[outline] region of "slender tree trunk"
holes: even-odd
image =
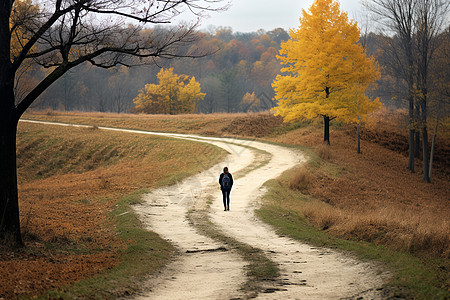
[[[427,182],[431,182],[431,178],[429,176],[429,169],[428,150],[428,136],[427,129],[425,126],[422,130],[422,134],[423,154],[423,158],[424,176],[424,180]]]
[[[359,154],[361,153],[360,148],[360,124],[359,107],[359,98],[357,93],[357,110],[358,114],[357,119],[357,153]],[[358,91],[360,86],[358,83]]]
[[[331,117],[323,115],[324,121],[324,143],[328,143],[326,144],[330,145],[330,137],[329,130],[330,118]]]
[[[414,166],[415,162],[414,161],[414,138],[415,134],[414,127],[414,101],[412,96],[410,96],[409,99],[409,156],[408,169],[413,172],[414,172]]]
[[[330,117],[328,116],[323,115],[324,121],[324,143],[330,145],[330,136],[329,131],[330,121]],[[326,94],[326,98],[329,98],[330,92],[330,88],[326,86],[324,90]]]
[[[414,149],[414,157],[416,158],[420,158],[420,131],[419,129],[415,129],[415,133],[414,144],[415,144]],[[418,117],[417,120],[419,119]]]
[[[428,149],[428,143],[427,122],[427,106],[426,91],[424,94],[424,99],[421,100],[422,120],[422,133],[423,157],[424,177],[423,177],[426,182],[431,182],[429,175],[429,170]]]
[[[434,154],[435,145],[435,141],[436,139],[439,122],[439,118],[437,118],[436,123],[434,130],[432,141],[430,156],[429,171],[428,176],[431,182],[432,176],[432,170]]]
[[[420,112],[421,114],[421,104],[416,101],[414,109],[414,129],[415,133],[414,142],[414,158],[420,158],[420,142],[421,128],[420,123],[421,117]]]
[[[358,120],[357,127],[357,153],[359,154],[361,153],[360,146],[360,125]]]

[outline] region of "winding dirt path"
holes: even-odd
[[[178,135],[171,135],[178,138],[186,138],[210,143],[227,150],[230,154],[225,161],[179,184],[156,190],[146,196],[144,204],[135,208],[144,222],[153,230],[178,247],[180,255],[163,274],[149,281],[149,291],[136,299],[235,299],[249,297],[240,289],[246,281],[244,270],[246,263],[232,249],[197,232],[187,220],[186,215],[191,209],[202,209],[205,202],[210,201],[210,218],[222,232],[241,242],[263,250],[267,256],[278,265],[281,271],[280,280],[266,284],[266,290],[271,293],[259,293],[257,299],[338,299],[347,298],[374,299],[381,298],[376,289],[382,285],[381,277],[376,275],[377,271],[372,265],[360,262],[342,253],[322,248],[315,248],[276,234],[271,227],[260,221],[254,216],[254,210],[263,191],[262,186],[265,181],[277,177],[284,171],[304,161],[303,155],[296,151],[279,146],[259,142],[230,139],[209,138]],[[224,212],[217,180],[223,166],[227,165],[232,173],[237,174],[253,168],[256,155],[254,149],[263,150],[271,155],[269,163],[236,178],[231,197],[231,211]]]
[[[265,284],[265,291],[271,293],[258,293],[257,299],[382,299],[377,289],[382,286],[382,277],[373,265],[355,260],[348,255],[337,251],[321,248],[316,248],[276,234],[272,228],[255,217],[254,210],[261,196],[264,192],[262,186],[267,180],[278,177],[282,172],[306,160],[304,156],[297,151],[283,147],[254,141],[220,138],[210,138],[178,134],[168,134],[102,127],[98,129],[144,134],[160,135],[210,143],[227,150],[229,154],[225,161],[178,184],[154,190],[145,196],[144,203],[135,207],[136,212],[147,227],[174,244],[177,248],[179,253],[163,272],[149,279],[142,293],[134,299],[249,299],[249,294],[241,289],[248,281],[245,268],[248,263],[241,258],[237,251],[225,244],[204,236],[189,222],[187,216],[190,210],[204,210],[209,202],[209,217],[220,231],[238,241],[260,249],[274,262],[279,266],[281,274],[279,280]],[[235,183],[231,195],[230,211],[223,211],[221,195],[218,185],[218,177],[225,164],[235,176]],[[255,167],[261,158],[260,149],[271,155],[269,162],[261,167]],[[35,123],[54,124],[58,123],[27,121]],[[80,127],[90,127],[83,125],[74,125]],[[58,125],[73,126],[59,123]]]

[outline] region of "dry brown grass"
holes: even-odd
[[[325,160],[329,160],[332,159],[331,147],[327,144],[321,144],[315,147],[315,151],[319,157]]]
[[[343,218],[341,212],[334,207],[326,203],[321,201],[313,200],[314,201],[309,201],[302,204],[301,211],[305,217],[319,228],[323,230],[326,230],[335,225],[340,223]]]
[[[274,128],[282,125],[282,118],[273,116],[273,113],[264,112],[258,113],[244,113],[228,114],[224,113],[206,114],[168,115],[126,114],[88,112],[30,111],[23,117],[26,119],[31,119],[78,124],[124,128],[128,128],[166,132],[188,133],[215,136],[233,136],[262,137],[270,134]]]
[[[420,159],[416,161],[418,172],[413,174],[406,170],[407,160],[407,120],[404,112],[382,110],[370,116],[362,130],[362,154],[358,155],[356,151],[355,130],[353,126],[331,129],[331,146],[323,145],[322,129],[320,124],[294,129],[275,120],[262,120],[271,117],[266,114],[258,115],[232,114],[165,116],[132,115],[59,113],[29,115],[25,117],[68,122],[164,131],[187,132],[211,135],[234,135],[248,137],[263,136],[264,139],[285,144],[308,146],[314,148],[320,157],[331,162],[334,169],[337,165],[339,171],[330,175],[328,171],[319,169],[316,174],[297,174],[298,178],[292,179],[293,189],[308,187],[307,193],[317,198],[319,202],[302,203],[293,208],[303,212],[314,223],[320,228],[327,228],[330,232],[351,239],[356,238],[415,252],[421,252],[446,257],[450,256],[450,226],[447,220],[450,215],[450,172],[450,143],[448,131],[438,136],[435,160],[436,168],[432,185],[422,182]],[[312,182],[307,181],[309,177],[315,178]]]
[[[207,145],[141,135],[109,132],[99,130],[21,123],[19,127],[18,140],[19,199],[21,211],[21,223],[27,250],[18,252],[0,251],[0,297],[14,298],[17,294],[37,295],[42,291],[71,283],[93,275],[103,269],[113,267],[120,262],[122,253],[129,243],[134,242],[120,240],[115,229],[115,221],[111,218],[110,213],[120,198],[138,189],[155,187],[160,180],[171,183],[170,178],[181,171],[186,174],[196,172],[210,165],[220,157],[220,152]]]
[[[299,166],[301,167],[295,168],[297,169],[293,172],[292,176],[289,181],[289,188],[293,190],[302,191],[303,191],[307,190],[308,186],[314,181],[314,178],[311,172],[303,165]]]
[[[196,134],[222,136],[223,135],[233,135],[226,129],[236,117],[240,117],[244,118],[248,114],[228,114],[222,113],[202,115],[198,114],[186,115],[158,115],[136,114],[122,114],[91,112],[67,112],[49,111],[45,112],[37,111],[30,111],[23,117],[26,119],[31,119],[78,124],[123,128],[129,128],[165,132],[173,132],[180,133],[187,132]]]
[[[350,239],[359,239],[413,252],[420,252],[450,258],[450,224],[447,219],[450,214],[450,186],[446,177],[435,177],[432,184],[424,183],[420,173],[411,173],[406,169],[407,159],[403,154],[397,153],[376,143],[362,141],[363,154],[357,155],[354,139],[343,130],[332,130],[332,143],[330,147],[333,154],[330,159],[331,167],[338,165],[343,169],[338,176],[323,171],[327,164],[323,164],[322,168],[314,169],[316,179],[308,187],[307,193],[319,199],[321,203],[308,203],[298,202],[294,209],[303,213],[314,224],[320,228],[327,228],[332,233]],[[292,131],[285,135],[273,138],[271,140],[284,143],[310,146],[321,145],[322,136],[320,131],[305,136],[299,131]]]

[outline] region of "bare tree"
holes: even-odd
[[[408,169],[414,172],[414,138],[415,134],[414,117],[414,58],[413,53],[414,45],[413,41],[414,19],[414,11],[416,7],[416,0],[367,0],[364,4],[377,18],[382,25],[388,30],[388,34],[397,36],[393,39],[385,39],[390,41],[391,55],[393,60],[401,71],[402,78],[405,80],[407,88],[407,98],[409,110],[409,156]]]
[[[420,117],[420,126],[422,133],[422,137],[424,180],[428,182],[431,181],[429,169],[428,134],[427,122],[428,112],[427,106],[428,102],[430,86],[429,76],[430,66],[433,59],[435,50],[438,48],[440,40],[437,36],[441,33],[449,11],[450,4],[448,1],[436,0],[417,0],[416,19],[415,17],[416,26],[415,37],[417,69],[417,96],[421,114]]]
[[[30,7],[31,1],[22,1],[6,0],[0,2],[0,176],[0,240],[4,243],[20,246],[22,242],[20,229],[17,184],[16,161],[16,132],[19,119],[29,106],[53,83],[71,69],[85,62],[98,67],[108,68],[120,65],[130,66],[147,63],[152,59],[184,56],[193,57],[203,56],[205,53],[181,52],[180,47],[195,40],[195,24],[172,27],[165,31],[153,30],[147,36],[140,33],[145,24],[169,24],[182,12],[188,10],[200,17],[206,12],[225,8],[221,0],[61,0],[36,1],[37,5]],[[15,79],[22,66],[31,61],[52,71],[17,102],[14,92]],[[134,22],[135,26],[125,24]]]
[[[448,18],[450,3],[444,0],[369,0],[364,3],[368,9],[378,17],[381,23],[393,37],[385,40],[390,41],[390,52],[397,69],[401,70],[402,77],[407,86],[407,98],[409,106],[409,159],[408,168],[414,172],[415,143],[414,139],[418,140],[419,135],[415,136],[415,131],[419,129],[422,133],[423,162],[424,166],[424,180],[429,182],[428,142],[427,121],[427,102],[430,88],[429,71],[434,52],[438,46],[438,35],[444,28]]]

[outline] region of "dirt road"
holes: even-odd
[[[311,247],[288,238],[277,235],[271,227],[258,220],[254,215],[254,210],[259,204],[259,200],[264,191],[262,186],[265,181],[277,177],[284,171],[305,161],[302,154],[294,150],[279,146],[259,142],[244,140],[199,137],[186,135],[157,133],[132,130],[99,127],[99,129],[144,134],[161,135],[210,143],[227,150],[229,154],[221,163],[178,184],[158,189],[145,196],[145,203],[134,208],[146,226],[174,244],[178,249],[179,254],[174,260],[161,274],[149,279],[136,299],[244,299],[255,296],[254,291],[250,296],[249,291],[241,288],[249,282],[246,273],[247,262],[242,259],[236,250],[224,243],[210,238],[200,233],[187,218],[190,211],[205,211],[212,222],[212,227],[238,241],[262,250],[268,258],[278,265],[281,274],[276,281],[264,283],[264,287],[255,297],[260,299],[382,299],[377,288],[382,286],[382,277],[374,266],[360,262],[345,254],[327,249]],[[235,176],[235,183],[231,195],[231,211],[223,211],[221,196],[218,184],[218,177],[225,164]],[[66,126],[89,127],[84,125],[73,125],[47,122],[27,121],[32,123],[55,124]]]
[[[265,284],[265,288],[257,295],[258,299],[376,299],[381,298],[376,288],[382,285],[381,276],[377,275],[378,270],[369,264],[360,262],[345,254],[327,249],[311,247],[288,238],[277,235],[272,228],[258,220],[254,215],[254,210],[263,192],[262,186],[265,181],[277,177],[284,171],[306,160],[301,153],[284,147],[252,141],[200,137],[171,134],[168,136],[190,139],[210,143],[223,148],[230,153],[223,162],[197,175],[175,185],[156,190],[145,196],[145,204],[135,207],[136,211],[147,226],[178,247],[179,255],[164,272],[149,280],[145,288],[147,292],[141,294],[136,299],[246,299],[250,295],[241,289],[246,283],[245,266],[249,263],[242,259],[236,251],[227,245],[202,235],[188,220],[187,215],[192,210],[207,210],[210,218],[219,231],[241,242],[262,250],[268,257],[280,267],[280,279]],[[235,183],[231,195],[230,211],[223,211],[221,196],[217,181],[223,166],[228,166],[235,177]],[[258,168],[259,163],[264,159],[269,162]]]

